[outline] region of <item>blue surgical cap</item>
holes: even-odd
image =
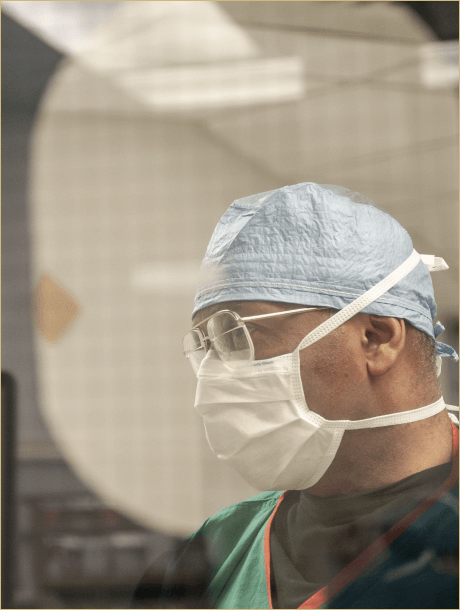
[[[343,187],[306,182],[236,200],[222,217],[213,234],[201,268],[200,281],[195,300],[194,313],[207,306],[229,301],[258,300],[342,309],[391,273],[409,257],[413,250],[412,240],[406,230],[389,214],[377,208],[372,201]],[[378,299],[363,309],[365,313],[402,318],[434,339],[433,320],[437,312],[430,272],[421,260],[410,273]]]

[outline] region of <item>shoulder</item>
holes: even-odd
[[[257,524],[262,525],[267,521],[284,492],[280,491],[274,491],[270,492],[265,492],[249,498],[243,501],[224,508],[208,519],[203,524],[193,536],[200,535],[206,537],[212,533],[218,532],[223,533],[227,530],[231,530],[233,536],[242,529],[250,526],[257,527]]]
[[[212,517],[207,521],[217,518],[224,518],[230,515],[243,511],[252,512],[265,509],[264,508],[269,509],[278,502],[279,498],[283,495],[284,491],[266,491],[268,492],[263,492],[238,503],[230,505],[220,510]]]
[[[143,579],[135,594],[135,608],[154,607],[183,607],[204,608],[215,607],[209,597],[209,588],[219,571],[226,563],[230,575],[241,558],[254,544],[258,547],[256,539],[262,537],[265,526],[283,492],[276,492],[265,492],[223,509],[205,521],[197,531],[177,545],[173,553],[158,566],[152,566]],[[168,598],[169,606],[159,605],[158,599]],[[147,600],[151,605],[141,605]],[[186,598],[188,605],[183,605]]]

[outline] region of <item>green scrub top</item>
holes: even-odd
[[[458,608],[458,574],[446,568],[445,558],[454,557],[458,544],[458,463],[455,458],[450,475],[442,485],[353,560],[324,587],[307,599],[298,608]],[[187,548],[197,540],[204,541],[212,570],[207,595],[215,608],[272,608],[270,580],[270,526],[278,508],[287,492],[266,492],[224,509],[206,521],[189,540],[169,565],[162,594],[168,597],[168,580],[172,581],[177,567],[187,554]],[[454,428],[454,440],[458,454],[458,429]]]

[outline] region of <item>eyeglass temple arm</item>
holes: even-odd
[[[292,310],[289,310],[278,312],[246,317],[242,317],[241,320],[244,321],[264,318],[278,316],[280,315],[296,313],[308,311],[322,309],[326,309],[328,308],[317,307],[319,308],[304,308]]]
[[[244,321],[248,320],[264,318],[277,316],[286,314],[290,314],[300,312],[323,309],[327,309],[327,307],[316,307],[312,308],[304,308],[292,310],[288,310],[279,312],[272,313],[253,316],[247,317],[243,317],[240,319]],[[198,324],[191,329],[192,331],[196,329],[215,315],[221,312],[215,312],[215,313],[203,320]]]

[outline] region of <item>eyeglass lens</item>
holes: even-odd
[[[207,330],[208,336],[221,360],[232,368],[238,368],[244,365],[253,358],[253,350],[248,333],[243,323],[239,323],[236,317],[230,312],[218,312],[207,322]],[[184,338],[183,346],[185,355],[189,360],[196,374],[202,361],[207,351],[200,331],[196,329],[189,332]]]
[[[184,338],[183,343],[184,353],[189,360],[194,371],[196,374],[206,353],[204,343],[199,331],[195,330],[191,330]]]
[[[219,312],[208,321],[208,335],[220,357],[224,362],[232,368],[237,368],[246,364],[252,357],[252,348],[244,323],[239,323],[232,313],[228,312]]]

